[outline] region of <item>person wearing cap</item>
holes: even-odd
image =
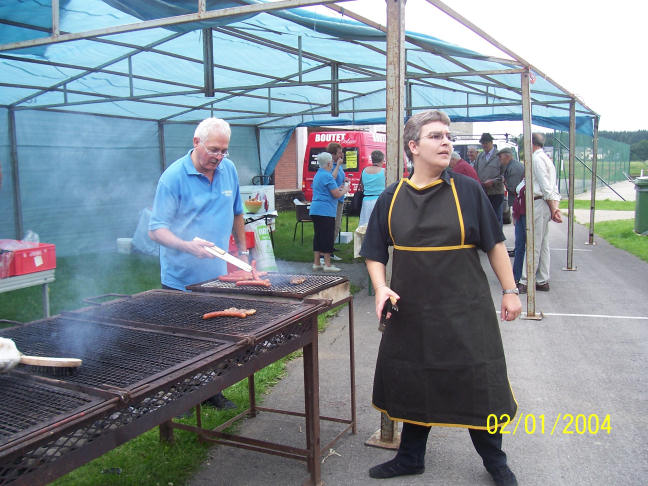
[[[503,224],[503,207],[505,188],[503,181],[502,171],[497,153],[493,143],[493,136],[489,133],[483,133],[480,140],[483,150],[479,154],[475,163],[475,169],[479,177],[483,187],[494,210],[501,228]]]
[[[459,153],[454,150],[451,155],[449,166],[450,170],[456,173],[462,174],[471,177],[481,184],[481,182],[476,172],[473,168],[469,163],[462,159]]]
[[[333,249],[336,213],[339,199],[344,197],[350,187],[343,182],[340,186],[333,174],[333,158],[329,151],[318,153],[317,160],[319,168],[312,182],[313,195],[309,213],[313,222],[314,232],[313,242],[314,262],[312,267],[314,271],[323,270],[329,272],[339,272],[341,268],[331,265],[331,255]],[[324,267],[320,262],[320,256],[324,257]]]
[[[557,186],[555,166],[543,150],[545,139],[543,133],[532,133],[532,140],[533,153],[532,158],[533,182],[533,211],[534,233],[534,267],[536,279],[536,290],[549,292],[550,266],[549,235],[549,222],[553,221],[559,223],[563,222],[559,208],[560,194]],[[526,265],[523,265],[522,274],[518,286],[520,293],[526,293],[528,280]]]
[[[524,178],[524,167],[519,161],[515,160],[513,151],[510,147],[506,147],[496,152],[499,158],[505,185],[508,195],[508,206],[512,209],[517,193],[517,187]],[[523,259],[525,252],[526,238],[525,217],[523,216],[515,221],[515,249],[512,254],[515,256],[513,270],[515,280],[517,285],[521,277]]]

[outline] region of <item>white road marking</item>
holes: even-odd
[[[618,319],[646,320],[648,320],[648,316],[628,316],[610,315],[588,314],[578,314],[556,313],[547,313],[543,312],[542,314],[545,316],[552,316],[575,317],[588,317],[595,318]],[[526,316],[527,314],[523,312],[520,316]],[[500,314],[500,311],[495,311],[499,314]]]

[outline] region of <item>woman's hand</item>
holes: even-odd
[[[513,321],[520,315],[522,307],[521,302],[517,294],[505,294],[502,296],[501,311],[501,319],[504,321]]]
[[[381,285],[383,286],[378,286],[375,290],[375,306],[376,314],[379,320],[381,318],[381,314],[386,301],[391,297],[399,301],[400,296],[392,290],[385,284]],[[387,314],[386,318],[391,318],[391,313]]]

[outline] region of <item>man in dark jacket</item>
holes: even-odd
[[[475,163],[475,168],[481,181],[482,185],[495,212],[498,221],[501,228],[503,224],[503,206],[505,189],[503,181],[502,171],[497,153],[493,143],[493,136],[489,133],[483,133],[480,140],[483,150],[479,154]]]

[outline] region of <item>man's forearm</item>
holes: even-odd
[[[245,224],[244,219],[242,214],[234,215],[234,220],[232,232],[236,241],[237,246],[240,252],[246,251],[247,249],[245,233]]]

